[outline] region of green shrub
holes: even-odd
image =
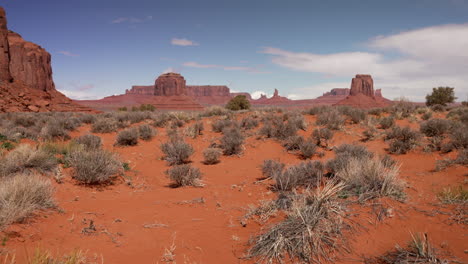
[[[426,106],[439,105],[445,106],[449,103],[453,103],[456,98],[454,92],[454,88],[448,87],[436,87],[438,88],[433,88],[433,89],[432,93],[427,95],[426,98]]]
[[[226,106],[227,109],[234,111],[242,110],[246,110],[250,109],[250,103],[247,99],[245,95],[237,95],[237,96],[230,100]]]

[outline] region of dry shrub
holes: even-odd
[[[341,252],[346,246],[346,242],[341,231],[349,226],[345,222],[345,209],[335,199],[336,195],[344,187],[340,184],[335,185],[330,183],[321,188],[317,189],[314,194],[297,196],[292,203],[292,208],[288,211],[285,220],[273,226],[263,234],[256,237],[250,242],[254,245],[248,251],[249,256],[255,258],[260,263],[284,263],[287,254],[291,262],[299,261],[305,263],[322,263],[326,261],[332,261],[332,256],[335,251]]]
[[[258,127],[259,123],[260,122],[256,119],[250,117],[246,117],[242,119],[240,125],[241,123],[241,127],[247,130],[249,130]]]
[[[40,137],[46,140],[50,140],[57,139],[66,140],[70,139],[70,137],[67,130],[64,128],[63,124],[56,120],[51,120],[53,121],[50,121],[42,128],[40,133]]]
[[[432,112],[428,111],[428,112],[422,114],[421,117],[422,120],[429,120],[432,116]]]
[[[197,122],[192,125],[186,128],[186,132],[185,130],[186,135],[192,138],[194,138],[198,137],[198,136],[203,134],[202,131],[204,130],[204,126],[202,122]]]
[[[202,186],[201,181],[200,183],[201,178],[201,174],[198,168],[194,168],[192,167],[188,164],[182,164],[184,165],[179,165],[172,167],[168,170],[166,172],[167,176],[168,175],[172,182],[171,186],[175,188],[185,186],[195,186],[197,187]]]
[[[201,113],[200,116],[205,117],[218,116],[222,116],[227,115],[231,113],[231,111],[225,108],[218,106],[214,106],[210,107]]]
[[[73,139],[73,141],[71,141],[77,144],[83,145],[83,147],[87,150],[93,150],[100,149],[102,146],[102,141],[100,137],[95,135],[89,134]]]
[[[98,184],[110,182],[112,176],[114,176],[122,172],[123,166],[116,155],[103,149],[91,150],[77,149],[73,151],[66,157],[67,161],[73,169],[73,178],[84,184]]]
[[[344,124],[345,120],[343,116],[335,109],[326,112],[320,113],[317,117],[316,125],[322,125],[332,130],[339,130]]]
[[[328,146],[328,142],[333,138],[333,133],[330,129],[326,128],[317,128],[313,130],[312,137],[316,140],[316,144],[321,147],[324,143],[325,146]]]
[[[218,148],[208,148],[203,151],[204,160],[203,162],[208,165],[215,164],[219,163],[220,161],[219,159],[222,154],[222,150]]]
[[[377,133],[378,133],[377,129],[373,127],[370,127],[364,131],[363,132],[363,137],[364,135],[363,141],[370,141],[375,139]]]
[[[324,167],[320,161],[308,161],[306,162],[302,162],[296,165],[290,167],[284,170],[273,172],[272,176],[275,181],[274,188],[277,191],[281,191],[286,192],[291,191],[297,187],[301,186],[306,187],[314,187],[320,185],[322,179]]]
[[[219,133],[223,131],[226,127],[227,128],[234,126],[237,126],[237,124],[235,121],[227,119],[221,119],[219,120],[218,120],[213,123],[212,124],[212,131],[215,132]]]
[[[387,140],[391,140],[389,147],[390,153],[399,154],[405,154],[412,149],[418,145],[421,135],[417,132],[412,130],[408,127],[402,128],[398,126],[394,126],[391,130],[387,132],[386,137]]]
[[[428,137],[438,137],[442,136],[446,133],[447,133],[450,127],[451,127],[451,123],[449,120],[441,119],[431,119],[431,120],[424,122],[420,127],[420,132],[427,136]]]
[[[299,150],[301,145],[304,141],[304,139],[302,136],[298,135],[294,135],[289,137],[288,137],[283,144],[284,148],[289,151]]]
[[[17,148],[10,152],[4,157],[0,159],[0,177],[4,176],[3,177],[18,173],[29,173],[33,172],[44,173],[49,173],[55,170],[57,165],[56,159],[49,153],[40,148],[36,148],[26,144],[21,144]]]
[[[312,157],[316,152],[317,147],[315,143],[310,140],[306,140],[302,142],[299,147],[300,154],[303,159],[308,159]]]
[[[220,141],[220,145],[223,150],[224,155],[230,155],[239,154],[242,150],[242,145],[244,141],[244,137],[238,127],[232,127],[224,130],[223,133],[224,134]]]
[[[456,164],[466,166],[468,166],[468,149],[461,149],[463,150],[459,150],[457,157],[454,159],[449,159],[439,160],[437,161],[435,170],[438,171],[442,170],[448,167],[452,166]]]
[[[359,200],[363,200],[386,196],[392,197],[398,199],[404,199],[403,184],[398,178],[399,172],[399,166],[386,163],[378,159],[367,158],[361,159],[353,157],[348,160],[346,164],[337,171],[335,175],[345,184],[345,192],[350,194],[359,196]]]
[[[456,188],[446,188],[440,192],[437,195],[440,201],[445,204],[467,204],[468,202],[468,190],[463,187],[461,185]]]
[[[140,131],[136,128],[130,128],[119,132],[116,139],[115,145],[124,146],[134,146],[138,144],[139,132]]]
[[[381,129],[387,129],[393,127],[395,125],[395,121],[393,116],[387,116],[389,117],[384,117],[380,119],[379,124]]]
[[[336,154],[335,158],[327,162],[327,167],[329,171],[333,174],[345,167],[351,158],[354,158],[362,160],[366,160],[373,157],[373,154],[367,150],[366,146],[358,145],[343,144],[338,147],[335,147],[334,150]]]
[[[347,117],[348,116],[352,124],[359,124],[360,122],[365,120],[367,116],[367,113],[360,109],[352,108],[350,109],[344,113]]]
[[[468,125],[465,125],[460,122],[458,122],[453,124],[452,128],[450,130],[450,146],[456,149],[464,149],[468,148]]]
[[[264,160],[263,164],[262,165],[262,173],[265,178],[266,179],[273,178],[276,173],[281,173],[283,170],[285,166],[285,164],[279,162],[274,160]]]
[[[20,222],[31,215],[36,210],[51,208],[55,206],[53,199],[53,188],[49,180],[37,175],[18,174],[14,176],[0,179],[0,230],[2,230],[8,225],[15,222]]]
[[[170,118],[168,114],[166,113],[158,113],[154,115],[153,114],[152,118],[154,122],[152,124],[153,126],[162,128],[166,126],[168,123]]]
[[[264,136],[268,138],[272,137],[278,139],[283,140],[289,137],[296,135],[298,129],[297,124],[293,123],[296,121],[291,121],[289,120],[285,122],[284,123],[283,119],[277,116],[272,116],[267,120],[265,121],[264,126],[260,129],[259,134]]]
[[[156,134],[156,130],[151,127],[151,126],[147,124],[143,124],[138,127],[139,137],[143,140],[147,141],[152,139]]]
[[[177,165],[181,164],[186,163],[188,162],[190,157],[194,152],[193,147],[189,144],[179,139],[175,139],[175,140],[161,144],[161,149],[162,151],[165,155],[164,159],[171,165]]]
[[[283,115],[283,119],[288,121],[292,126],[296,127],[296,129],[300,129],[305,131],[307,128],[307,123],[301,113],[296,111],[292,111],[294,112],[289,112]]]
[[[450,263],[446,260],[443,260],[438,256],[436,251],[429,241],[426,233],[422,234],[418,234],[414,235],[411,233],[412,239],[406,248],[402,248],[397,244],[395,250],[388,252],[381,256],[368,259],[365,259],[365,264],[439,264]]]
[[[109,133],[114,132],[116,131],[118,127],[118,123],[114,119],[108,118],[99,118],[92,124],[91,131],[94,133]]]

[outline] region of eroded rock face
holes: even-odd
[[[195,97],[210,96],[224,96],[229,97],[230,95],[230,90],[227,86],[207,85],[197,86],[199,85],[195,86],[186,86],[187,94],[189,96]]]
[[[156,79],[155,84],[155,90],[154,95],[159,96],[176,96],[187,95],[186,88],[186,82],[184,78],[180,74],[176,73],[166,73],[161,75]]]
[[[331,92],[327,92],[322,95],[324,96],[345,96],[349,95],[350,91],[350,89],[348,88],[334,88],[329,91]]]
[[[10,63],[9,67],[13,79],[21,81],[32,88],[44,91],[56,90],[52,79],[51,56],[47,51],[38,45],[24,40],[19,34],[9,31],[8,34],[8,38],[10,54]]]
[[[151,86],[132,86],[132,87],[129,91],[128,89],[126,90],[126,94],[137,94],[150,95],[154,95],[155,91],[155,86],[153,85],[149,85]]]
[[[13,80],[12,79],[9,68],[10,58],[9,51],[8,36],[7,21],[4,9],[0,6],[0,82],[10,82]]]
[[[353,96],[359,94],[363,94],[370,97],[374,97],[374,89],[373,80],[371,76],[372,75],[357,74],[352,80],[350,94],[351,95]]]

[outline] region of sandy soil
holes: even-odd
[[[71,178],[69,169],[64,170],[64,183],[54,183],[59,211],[40,212],[25,223],[11,225],[0,237],[8,237],[3,249],[15,254],[19,263],[24,263],[36,248],[46,249],[54,255],[64,255],[76,249],[81,249],[92,263],[253,263],[253,260],[243,259],[249,239],[270,225],[279,221],[282,216],[274,217],[264,225],[252,220],[244,227],[240,222],[249,205],[258,205],[260,200],[273,199],[277,196],[268,189],[270,182],[255,183],[262,176],[260,167],[265,159],[275,159],[288,164],[295,164],[302,161],[299,157],[285,151],[280,142],[270,139],[258,139],[253,135],[247,138],[244,151],[240,156],[222,157],[220,163],[215,165],[204,165],[202,151],[212,142],[221,137],[221,134],[211,132],[211,122],[216,118],[204,118],[204,136],[187,140],[195,149],[191,164],[202,171],[204,188],[186,187],[176,189],[168,187],[169,180],[164,173],[169,167],[162,157],[159,145],[167,140],[165,129],[158,129],[158,135],[149,142],[141,141],[135,147],[113,147],[117,133],[99,135],[103,140],[105,148],[120,154],[122,160],[130,163],[131,171],[126,173],[126,179],[119,179],[112,186],[92,187],[79,185]],[[437,153],[427,153],[417,150],[405,155],[391,155],[402,164],[400,176],[407,184],[408,199],[403,203],[387,199],[376,199],[373,205],[353,206],[355,230],[346,234],[350,243],[349,252],[339,255],[336,263],[363,263],[363,256],[374,256],[392,249],[396,244],[405,245],[411,239],[411,233],[427,232],[434,245],[461,262],[468,262],[468,250],[466,226],[449,220],[453,207],[439,204],[436,194],[445,187],[466,184],[467,167],[455,166],[440,172],[433,172],[435,162],[444,157]],[[387,145],[382,138],[367,142],[360,141],[364,127],[360,125],[347,125],[342,131],[335,133],[331,146],[347,143],[365,144],[374,153],[384,154]],[[302,135],[309,136],[315,126],[315,117],[306,116],[309,126],[307,131],[300,131]],[[374,210],[380,206],[392,214],[379,220]],[[90,127],[85,125],[71,135],[74,137],[89,133]],[[90,225],[91,220],[98,231],[87,234],[82,232]],[[334,157],[333,151],[327,151],[320,161]],[[405,120],[397,121],[399,125],[418,126]],[[172,252],[173,258],[165,257],[168,252]]]

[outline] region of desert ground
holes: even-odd
[[[393,106],[368,110],[329,106],[300,109],[263,108],[241,111],[230,111],[220,107],[188,112],[125,111],[96,114],[82,113],[8,113],[0,115],[0,175],[11,188],[0,186],[0,263],[327,263],[464,263],[468,262],[467,233],[467,126],[468,108],[461,106],[443,109],[432,109],[398,101]],[[26,177],[34,180],[29,187],[13,182]]]

